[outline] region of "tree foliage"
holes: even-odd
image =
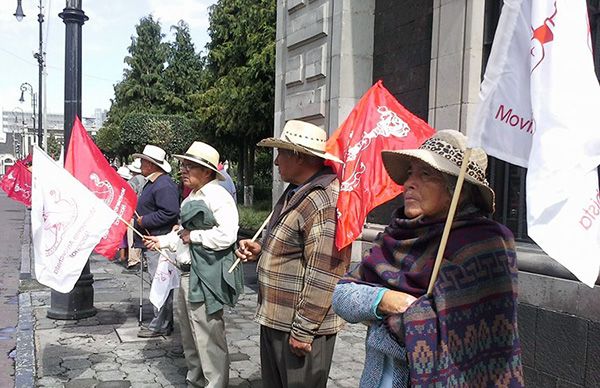
[[[180,115],[160,115],[140,113],[134,113],[127,115],[122,124],[123,132],[123,145],[128,154],[138,152],[143,149],[146,144],[152,144],[163,148],[168,154],[181,153],[186,150],[196,137],[194,131],[190,130],[192,124],[190,120]]]
[[[255,145],[258,139],[272,134],[274,105],[275,41],[276,1],[271,0],[220,0],[211,7],[209,33],[211,39],[207,46],[208,52],[206,62],[207,72],[206,76],[207,84],[205,91],[195,98],[198,116],[203,117],[214,130],[218,138],[228,141],[234,141],[238,149],[238,179],[245,186],[253,186],[255,157]]]
[[[203,74],[203,59],[200,54],[196,53],[195,48],[190,36],[189,27],[184,21],[179,21],[177,25],[171,27],[171,31],[175,31],[175,40],[170,44],[167,59],[168,65],[165,70],[164,75],[164,81],[167,89],[167,93],[165,99],[165,112],[172,114],[190,114],[192,109],[190,105],[190,97],[195,94],[201,91],[201,86]]]
[[[184,151],[194,140],[205,141],[213,145],[224,155],[238,166],[238,184],[252,185],[256,155],[255,143],[260,139],[273,133],[276,0],[219,0],[210,9],[209,43],[204,58],[194,47],[188,26],[183,20],[170,28],[175,34],[173,42],[165,42],[160,23],[149,16],[142,18],[136,28],[136,35],[132,36],[122,80],[115,87],[115,95],[105,124],[97,136],[97,144],[108,156],[121,158],[142,149],[145,144],[152,143],[163,147],[168,153]],[[270,152],[266,151],[261,159],[270,160]]]
[[[53,158],[53,159],[58,160],[60,156],[62,144],[59,141],[52,133],[50,133],[47,138],[47,154]]]

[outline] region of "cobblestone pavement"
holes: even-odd
[[[94,317],[73,321],[61,321],[47,318],[46,313],[50,303],[50,292],[47,288],[33,284],[28,287],[35,321],[36,387],[185,387],[186,367],[178,330],[169,337],[145,340],[137,338],[140,282],[139,276],[126,272],[119,264],[110,262],[101,257],[93,256],[91,260],[91,268],[94,275],[95,305],[99,312]],[[261,387],[259,351],[259,326],[252,320],[256,303],[256,293],[247,286],[247,291],[235,308],[227,308],[225,314],[227,335],[231,357],[230,387]],[[348,325],[338,336],[328,387],[357,387],[364,359],[364,337],[367,329],[362,325]],[[145,278],[144,307],[144,317],[147,321],[151,316],[151,307],[147,299],[149,284]]]

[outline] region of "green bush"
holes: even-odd
[[[240,217],[239,223],[240,229],[244,229],[249,230],[255,232],[262,224],[271,211],[270,206],[266,207],[262,202],[260,206],[248,207],[238,205],[239,219]]]

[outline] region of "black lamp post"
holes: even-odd
[[[15,123],[18,127],[19,120],[18,119],[17,111],[20,111],[21,115],[21,138],[20,143],[17,143],[15,135],[17,131],[13,131],[13,142],[16,159],[21,159],[22,153],[26,151],[23,149],[24,145],[24,134],[25,122],[24,113],[23,109],[17,107],[13,108],[13,112],[15,116]]]
[[[64,132],[65,156],[67,153],[73,124],[76,116],[81,117],[82,86],[82,45],[81,36],[82,26],[88,18],[81,9],[81,0],[66,0],[66,6],[59,15],[63,20],[66,26],[65,47],[65,79]],[[51,306],[47,313],[47,317],[54,319],[61,319],[72,320],[90,317],[96,315],[96,310],[93,304],[94,297],[93,276],[90,271],[90,265],[88,260],[73,290],[66,294],[51,290]]]
[[[43,45],[42,27],[44,19],[44,16],[42,12],[42,0],[39,0],[39,12],[38,16],[39,32],[39,41],[38,52],[34,54],[34,58],[36,58],[38,62],[38,129],[38,145],[43,148],[42,106],[43,101],[42,86],[42,77],[44,65],[44,58]],[[21,0],[17,0],[17,8],[14,15],[19,23],[25,16],[21,4]],[[23,93],[23,84],[20,86]],[[32,85],[26,84],[30,87]],[[32,95],[33,93],[33,87],[32,89]],[[21,98],[23,98],[23,94],[22,94]]]
[[[19,102],[23,103],[25,101],[24,94],[28,91],[30,95],[32,107],[32,112],[33,132],[35,135],[36,131],[36,102],[37,96],[32,87],[30,83],[25,82],[20,85],[21,94],[19,100]],[[37,118],[42,117],[38,113]],[[38,140],[39,142],[39,137]]]

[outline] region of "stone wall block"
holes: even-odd
[[[535,366],[538,371],[577,384],[583,384],[585,379],[586,351],[588,339],[588,326],[587,322],[576,317],[551,311],[539,309],[536,330],[536,347]]]
[[[288,49],[292,49],[307,42],[321,38],[328,34],[330,21],[329,16],[329,9],[327,5],[324,5],[309,11],[291,15],[286,25],[287,35],[287,45]]]

